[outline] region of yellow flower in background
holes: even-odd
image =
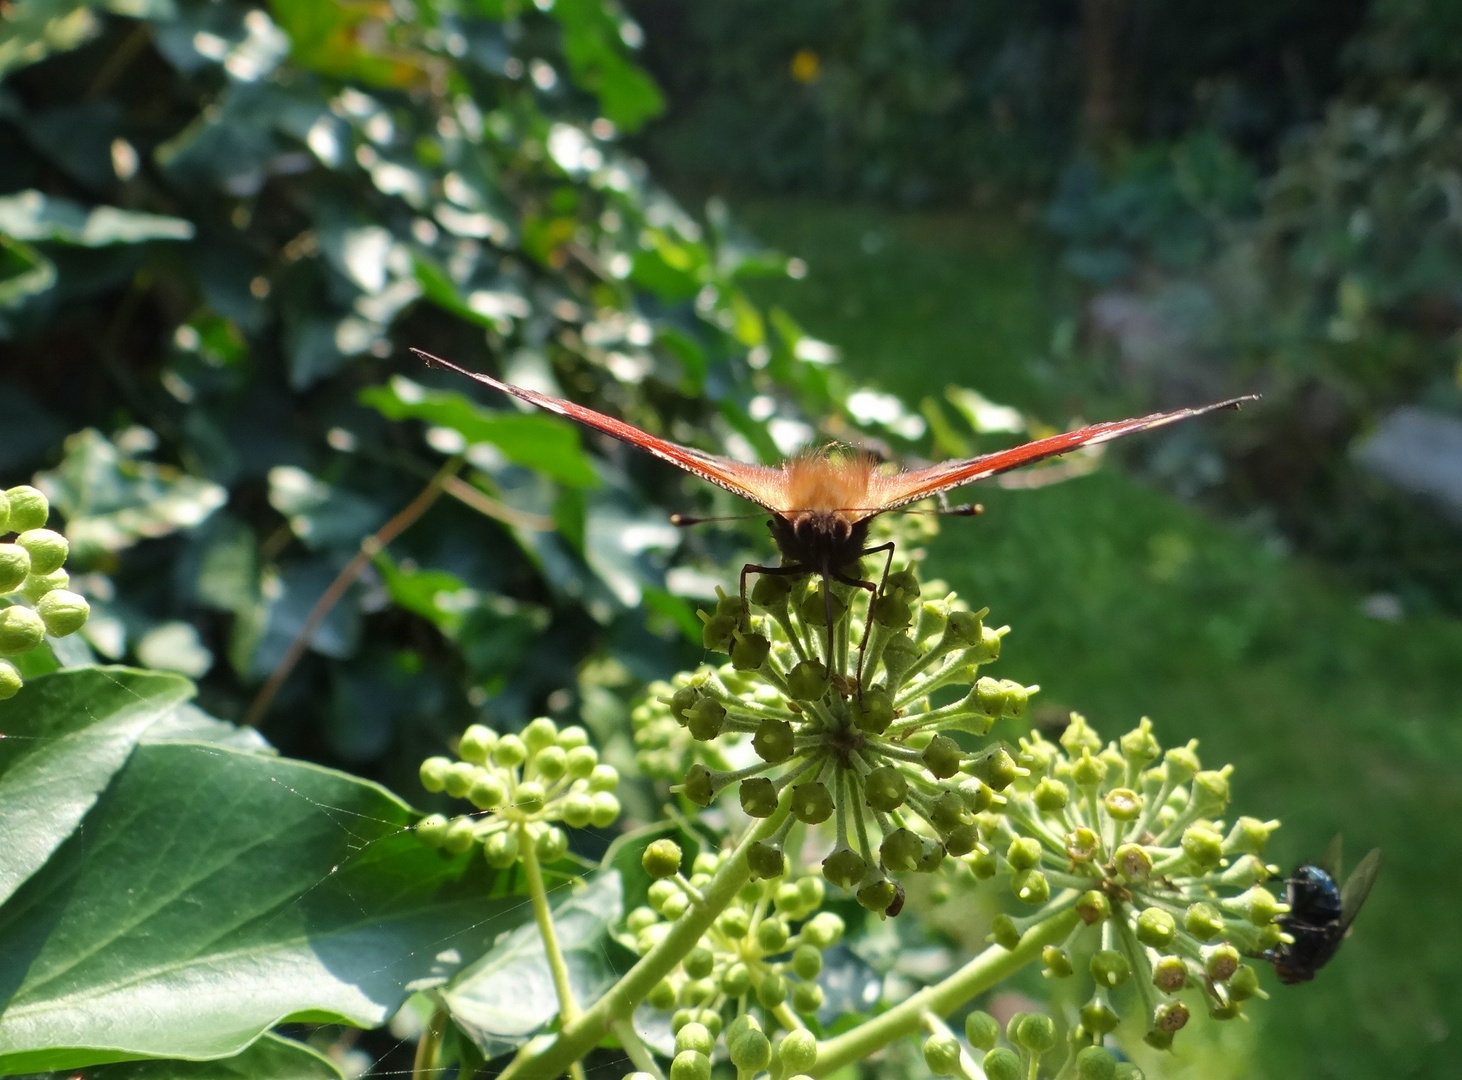
[[[810,49],[802,48],[793,56],[790,66],[791,73],[794,79],[800,83],[807,85],[814,83],[820,78],[821,64],[819,56]]]

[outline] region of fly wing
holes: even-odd
[[[1348,927],[1353,921],[1372,888],[1378,874],[1381,862],[1381,852],[1379,848],[1373,848],[1361,861],[1342,887],[1342,925]]]
[[[680,445],[653,435],[623,421],[565,400],[508,384],[485,374],[470,371],[418,349],[411,349],[429,364],[438,365],[552,413],[563,416],[633,445],[683,470],[724,488],[773,512],[778,512],[784,499],[785,475],[781,469],[739,462]]]
[[[948,462],[879,478],[877,512],[887,511],[951,489],[1087,446],[1101,444],[1129,435],[1203,415],[1216,410],[1236,407],[1245,402],[1258,399],[1256,395],[1248,395],[1200,407],[1188,408],[1125,420],[1100,423],[976,458]]]
[[[1331,840],[1317,865],[1328,873],[1334,881],[1341,882],[1343,874],[1343,842],[1341,833],[1337,833]]]

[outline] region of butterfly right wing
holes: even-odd
[[[726,489],[774,513],[779,513],[785,501],[786,476],[782,469],[739,462],[661,439],[628,423],[568,401],[509,384],[484,374],[468,370],[413,347],[413,352],[428,363],[438,365],[547,411],[570,419],[637,447],[685,471]]]

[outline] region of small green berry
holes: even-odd
[[[867,864],[861,856],[850,848],[842,848],[834,851],[823,860],[822,867],[823,876],[829,883],[849,890],[860,881],[867,871]]]
[[[675,1048],[677,1053],[693,1051],[709,1057],[714,1047],[714,1040],[706,1027],[698,1022],[691,1021],[684,1024],[675,1034]]]
[[[599,793],[612,792],[616,790],[620,781],[619,773],[613,766],[606,764],[599,764],[594,767],[588,778],[588,784],[590,792]]]
[[[946,779],[955,775],[964,759],[964,755],[958,744],[948,736],[936,734],[925,750],[921,759],[931,774],[938,779]]]
[[[781,1067],[780,1073],[806,1073],[815,1066],[817,1057],[817,1038],[805,1028],[797,1028],[787,1033],[777,1045],[776,1055]]]
[[[898,828],[889,833],[884,839],[880,848],[880,861],[886,870],[896,873],[911,872],[916,868],[923,851],[923,842],[919,836],[906,828]]]
[[[1090,971],[1098,986],[1109,989],[1122,985],[1131,977],[1131,969],[1129,963],[1121,953],[1115,950],[1104,949],[1096,951],[1090,962]]]
[[[1189,906],[1184,915],[1184,926],[1188,933],[1200,941],[1211,941],[1222,933],[1224,926],[1222,917],[1216,909],[1204,902],[1198,902]]]
[[[833,814],[835,807],[830,793],[825,785],[819,781],[809,781],[793,786],[791,800],[791,812],[798,820],[810,824],[817,824],[827,820]]]
[[[953,1076],[959,1071],[961,1049],[957,1040],[951,1035],[944,1033],[937,1033],[929,1036],[925,1041],[923,1047],[923,1055],[926,1066],[934,1076]]]
[[[22,531],[15,541],[29,553],[31,562],[30,572],[34,574],[48,574],[61,568],[65,562],[70,549],[65,536],[52,530],[41,528]]]
[[[844,933],[845,925],[841,917],[831,912],[819,912],[802,927],[801,936],[805,943],[817,949],[826,949],[837,943]]]
[[[1120,1019],[1111,1007],[1099,999],[1094,999],[1082,1007],[1079,1014],[1082,1026],[1086,1031],[1099,1037],[1108,1034],[1118,1026]]]
[[[9,592],[22,584],[31,572],[31,560],[28,551],[22,546],[12,543],[0,544],[0,593]]]
[[[711,1060],[707,1055],[696,1051],[688,1050],[676,1054],[670,1066],[669,1080],[711,1080]]]
[[[716,739],[722,733],[727,715],[727,711],[718,701],[703,695],[686,712],[687,729],[693,737],[699,741],[710,741]]]
[[[484,856],[489,865],[496,869],[505,869],[517,862],[520,852],[517,830],[509,828],[494,832],[485,839],[483,845]]]
[[[500,806],[504,801],[507,795],[506,787],[499,775],[486,769],[481,769],[473,779],[465,795],[478,809],[490,810]]]
[[[449,824],[447,818],[440,814],[433,814],[425,817],[416,825],[416,831],[419,838],[428,846],[434,848],[441,848],[445,841]]]
[[[792,757],[794,750],[794,736],[791,724],[783,720],[769,718],[761,721],[752,741],[755,752],[765,761],[772,764],[777,764],[785,761]]]
[[[1013,1051],[1004,1047],[996,1047],[985,1054],[982,1064],[983,1069],[988,1080],[1020,1080],[1022,1072],[1019,1056]]]
[[[1155,986],[1167,993],[1176,993],[1184,988],[1188,981],[1188,970],[1184,960],[1176,956],[1163,956],[1153,966],[1152,982]]]
[[[1046,814],[1057,814],[1068,805],[1070,794],[1069,789],[1065,783],[1052,777],[1043,777],[1032,794],[1032,799],[1037,809]]]
[[[906,800],[908,788],[907,781],[900,769],[891,765],[884,765],[875,768],[868,773],[864,783],[864,791],[865,799],[870,807],[881,812],[890,812],[902,806]]]
[[[886,731],[894,718],[893,698],[887,689],[881,686],[874,686],[866,689],[852,702],[854,723],[862,731],[868,734],[879,735]]]
[[[788,674],[786,680],[789,696],[798,701],[817,701],[823,697],[829,687],[829,674],[826,665],[819,661],[809,659],[797,663]]]
[[[527,757],[527,749],[525,743],[518,735],[508,734],[500,737],[491,752],[491,758],[494,763],[503,768],[514,768],[523,764]]]
[[[715,789],[710,771],[703,764],[695,763],[689,769],[680,790],[689,801],[701,807],[709,806],[715,795]]]
[[[763,880],[770,880],[780,877],[786,873],[786,858],[782,850],[772,844],[762,841],[756,841],[747,849],[747,861],[753,883]]]
[[[1083,922],[1088,926],[1094,925],[1106,919],[1110,913],[1110,904],[1107,898],[1103,893],[1094,890],[1090,890],[1077,899],[1076,909]]]
[[[1228,992],[1231,1000],[1238,1002],[1250,999],[1259,993],[1259,983],[1257,974],[1254,968],[1248,965],[1239,965],[1237,969],[1227,983]]]
[[[1210,979],[1218,983],[1227,982],[1239,968],[1241,961],[1241,955],[1235,947],[1227,943],[1223,943],[1208,950],[1205,959],[1205,969]]]
[[[6,530],[19,533],[41,528],[45,525],[49,517],[49,503],[43,492],[29,485],[19,485],[4,492],[9,508]]]
[[[1055,945],[1048,945],[1043,948],[1042,955],[1044,974],[1051,978],[1065,978],[1071,976],[1074,972],[1074,967],[1069,954],[1065,949]]]
[[[1165,950],[1173,941],[1177,932],[1176,920],[1168,911],[1155,907],[1149,907],[1142,911],[1136,921],[1135,933],[1139,941],[1143,944],[1158,950]]]
[[[657,879],[672,877],[679,872],[683,856],[682,848],[674,841],[669,839],[658,839],[648,845],[642,854],[642,866],[651,877]]]
[[[15,655],[26,652],[40,644],[45,637],[45,624],[35,611],[27,607],[11,606],[0,610],[0,656]]]
[[[967,1041],[975,1048],[987,1052],[994,1047],[998,1039],[1000,1031],[998,1022],[988,1013],[976,1010],[972,1012],[966,1017],[964,1027]]]
[[[1100,1046],[1088,1046],[1081,1049],[1076,1055],[1076,1069],[1079,1080],[1114,1080],[1116,1072],[1116,1061],[1110,1051]]]
[[[573,828],[585,828],[590,824],[593,816],[593,797],[586,792],[570,791],[559,803],[560,818],[565,824]]]
[[[800,1015],[811,1015],[816,1013],[823,1005],[825,998],[823,989],[817,982],[805,981],[793,985],[791,995],[791,1002],[793,1010]]]
[[[457,752],[463,760],[480,765],[485,765],[492,748],[497,740],[497,735],[492,729],[480,724],[473,724],[466,729],[460,739]]]
[[[1021,933],[1014,920],[1008,914],[1000,913],[993,917],[991,924],[991,931],[988,940],[1008,950],[1012,950],[1020,944]]]
[[[740,800],[743,811],[752,817],[761,818],[771,817],[777,811],[778,795],[773,781],[764,777],[753,777],[743,781],[740,786]]]
[[[419,778],[424,789],[431,793],[437,793],[444,790],[448,773],[452,763],[449,759],[441,756],[433,756],[423,761],[419,770]]]
[[[766,662],[770,649],[770,641],[765,635],[754,632],[745,632],[738,630],[733,633],[730,653],[733,668],[743,671],[758,670]]]
[[[864,885],[856,891],[856,898],[859,904],[869,911],[880,914],[884,914],[897,897],[897,890],[894,883],[884,878],[878,878]]]
[[[1050,888],[1048,879],[1039,869],[1019,870],[1012,877],[1011,885],[1013,894],[1024,903],[1034,905],[1044,904],[1050,897]]]
[[[535,840],[535,852],[541,862],[551,863],[563,858],[568,853],[568,839],[563,830],[553,826],[543,828]]]
[[[599,791],[592,795],[592,808],[591,823],[594,827],[602,829],[611,826],[619,816],[621,809],[619,801],[613,794],[605,791]]]

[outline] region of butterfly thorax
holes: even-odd
[[[827,574],[844,570],[856,564],[866,546],[869,520],[853,520],[849,514],[839,511],[806,510],[773,517],[768,524],[785,563],[802,566],[812,573]]]

